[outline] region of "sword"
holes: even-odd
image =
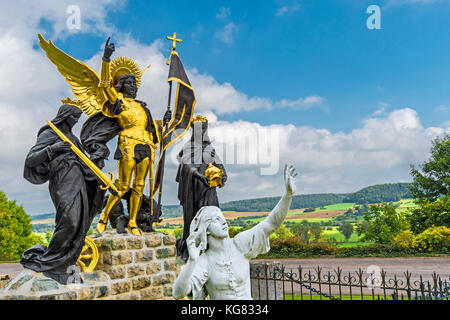
[[[47,120],[47,124],[53,129],[62,140],[69,143],[73,152],[90,168],[93,172],[106,186],[100,186],[100,189],[103,190],[111,189],[110,191],[113,193],[118,194],[119,192],[113,183],[114,177],[113,173],[109,172],[111,179],[108,178],[84,153],[84,152],[74,145],[74,143],[67,138],[52,122]]]

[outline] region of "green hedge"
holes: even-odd
[[[413,249],[402,247],[398,245],[387,245],[377,244],[361,246],[339,248],[325,243],[313,243],[307,244],[294,237],[295,238],[283,239],[270,239],[271,248],[270,252],[258,258],[308,258],[322,256],[347,257],[391,257],[418,256],[440,254],[444,252],[434,252],[429,254],[425,254]]]

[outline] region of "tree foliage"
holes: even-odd
[[[350,223],[344,223],[340,225],[338,229],[344,236],[347,241],[348,241],[352,234],[353,234],[354,230],[354,228],[352,224]]]
[[[367,240],[382,244],[388,244],[392,243],[395,237],[400,233],[408,228],[408,221],[405,214],[396,210],[396,208],[385,203],[381,203],[380,205],[371,205],[369,211],[364,213],[364,220],[367,224],[359,223],[357,226],[357,231],[359,235],[363,235],[363,240]]]
[[[305,243],[309,243],[310,239],[309,226],[303,224],[297,223],[290,227],[291,232],[301,241]]]
[[[320,239],[323,232],[321,226],[315,223],[310,226],[310,232],[313,238],[314,243],[315,242],[319,242]]]
[[[415,198],[419,205],[423,202],[435,202],[439,197],[446,196],[450,196],[450,135],[445,135],[444,137],[434,139],[431,151],[431,156],[428,161],[419,166],[421,170],[416,169],[414,166],[411,166],[411,174],[414,180],[409,188],[412,195]]]
[[[32,230],[31,219],[25,212],[22,206],[17,205],[15,201],[9,201],[4,193],[0,191],[0,260],[17,260],[26,249],[38,243],[42,243],[45,241],[40,237],[32,234]]]
[[[387,202],[393,202],[398,201],[404,198],[410,198],[411,196],[408,187],[410,183],[396,183],[394,184],[387,184],[375,185],[364,188],[356,192],[350,194],[343,199],[343,202],[353,202],[359,204],[363,204]]]
[[[428,161],[420,165],[420,171],[411,165],[411,174],[414,180],[409,188],[419,208],[413,210],[409,218],[412,230],[416,235],[433,226],[445,226],[450,227],[450,135],[446,135],[441,138],[436,138],[433,142],[431,150],[431,156]]]
[[[421,202],[420,207],[412,210],[408,218],[410,225],[411,230],[416,234],[423,232],[424,230],[433,226],[443,226],[450,227],[450,197],[449,196],[445,197],[441,197],[435,202],[431,202],[425,201]]]

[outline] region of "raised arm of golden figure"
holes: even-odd
[[[109,37],[105,45],[104,54],[102,60],[99,87],[101,87],[106,95],[108,101],[112,104],[116,103],[118,94],[114,87],[112,86],[110,70],[110,58],[112,54],[115,50],[114,43],[109,44]],[[108,117],[107,111],[103,105],[102,112]]]

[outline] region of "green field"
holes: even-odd
[[[341,210],[347,210],[354,207],[355,205],[355,203],[336,203],[338,204],[328,205],[320,208],[316,208],[314,212],[328,211]]]
[[[328,237],[333,238],[338,242],[342,242],[347,241],[342,233],[338,231],[338,227],[332,227],[331,226],[332,230],[323,230],[323,234],[327,236]],[[361,237],[355,232],[352,234],[348,241],[353,241],[351,242],[359,241]]]

